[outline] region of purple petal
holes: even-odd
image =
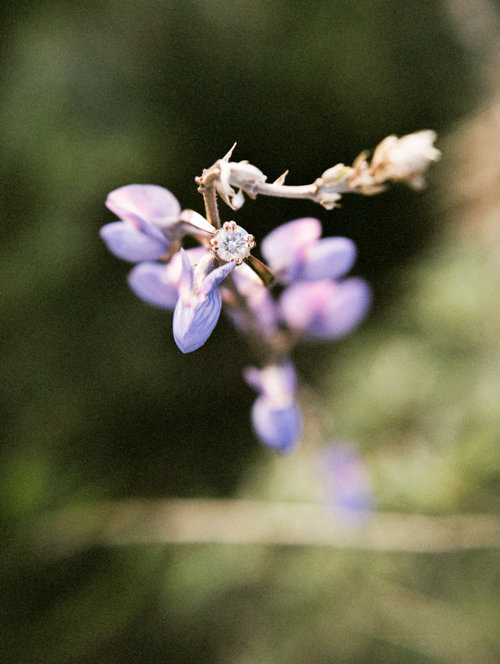
[[[181,264],[181,271],[179,277],[178,291],[180,296],[184,297],[191,293],[193,285],[194,271],[186,251],[181,248],[180,250]]]
[[[221,296],[217,289],[213,289],[205,300],[199,303],[197,296],[193,294],[191,303],[187,298],[180,297],[174,310],[173,327],[174,338],[177,345],[183,353],[189,353],[201,347],[207,340],[215,327],[219,317],[221,309]]]
[[[250,367],[244,371],[244,377],[245,381],[263,396],[272,403],[275,408],[281,408],[289,405],[293,400],[296,387],[296,374],[294,366],[291,362],[287,362],[280,365],[269,365],[261,369]]]
[[[297,282],[284,291],[280,300],[281,313],[284,320],[290,328],[307,336],[325,339],[337,339],[349,333],[364,317],[370,304],[371,294],[368,285],[360,279],[354,278],[339,283],[331,281],[303,282]]]
[[[258,276],[243,262],[234,272],[233,277],[234,283],[239,293],[245,298],[246,304],[253,314],[250,325],[257,324],[260,330],[266,333],[276,332],[278,319],[277,314],[277,308],[273,298]],[[227,311],[236,325],[246,331],[250,331],[247,317],[243,314],[237,306]]]
[[[182,249],[174,254],[167,264],[168,275],[170,281],[178,286],[180,281],[183,268],[183,261],[182,256],[185,254],[189,260],[189,262],[193,267],[197,265],[203,257],[207,254],[207,250],[203,247],[194,247],[186,250]]]
[[[204,247],[199,246],[184,250],[193,266],[197,265],[206,254],[208,252]],[[172,258],[174,258],[178,255],[180,256],[180,254],[175,254],[177,255]]]
[[[246,298],[246,307],[251,313],[250,317],[245,309],[238,306],[233,293],[223,287],[222,290],[224,303],[228,305],[225,309],[225,312],[237,328],[243,331],[251,334],[257,331],[265,335],[271,335],[277,331],[277,308],[273,299],[268,290],[264,287],[261,293],[254,292],[251,296]]]
[[[142,185],[134,184],[121,187],[111,192],[107,197],[106,206],[121,219],[129,221],[140,230],[147,232],[147,224],[151,224],[155,227],[167,230],[177,221],[181,211],[179,203],[173,194],[168,190],[156,185]]]
[[[247,367],[244,371],[243,375],[246,382],[258,392],[262,395],[264,391],[263,388],[263,383],[261,375],[262,371],[254,367]]]
[[[168,309],[174,309],[179,293],[179,283],[181,278],[183,263],[181,252],[176,252],[167,264],[144,262],[136,266],[129,274],[129,284],[134,292],[142,299],[152,305]],[[190,263],[195,264],[207,253],[206,249],[199,247],[183,251],[189,259]],[[191,285],[188,267],[187,289],[189,292]]]
[[[295,276],[296,279],[303,280],[311,280],[334,279],[341,277],[350,270],[355,261],[356,255],[356,248],[354,243],[350,239],[342,237],[332,237],[323,239],[316,242],[307,249],[304,262]]]
[[[290,267],[303,259],[304,253],[310,245],[314,243],[321,235],[321,224],[316,218],[302,218],[287,223],[280,226],[267,235],[263,240],[261,244],[261,252],[273,271],[279,276],[285,275]]]
[[[232,316],[234,321],[242,330],[250,332],[257,327],[259,331],[265,334],[271,334],[277,331],[278,318],[276,305],[268,289],[263,286],[260,290],[255,290],[247,295],[246,300],[246,305],[252,314],[250,319],[241,311],[237,308],[228,311]]]
[[[138,230],[128,222],[119,221],[107,224],[100,229],[100,234],[110,251],[121,259],[133,262],[158,259],[162,257],[168,250],[168,244],[165,238],[160,234],[157,236],[150,234],[146,234]]]
[[[257,435],[263,443],[282,452],[290,451],[298,442],[302,433],[302,417],[301,412],[296,403],[292,402],[289,406],[282,408],[274,408],[272,402],[264,396],[260,396],[256,401],[253,406],[251,415],[253,426]]]
[[[142,262],[133,268],[129,275],[128,280],[130,286],[136,295],[149,304],[162,308],[173,310],[178,300],[178,295],[177,284],[170,280],[168,266],[160,263],[150,262]]]
[[[370,477],[359,452],[352,444],[336,444],[328,446],[322,453],[320,459],[322,473],[325,479],[327,500],[332,506],[340,518],[354,526],[361,525],[366,522],[373,509],[373,497]]]
[[[204,279],[200,288],[200,294],[205,296],[214,291],[221,282],[233,271],[237,264],[233,261],[224,264],[211,271]]]
[[[299,408],[294,398],[296,383],[296,375],[293,363],[287,362],[281,365],[269,365],[260,370],[254,367],[247,368],[244,373],[244,377],[247,383],[256,389],[260,394],[252,409],[252,420],[254,428],[259,438],[266,444],[281,451],[286,451],[290,449],[297,443],[302,431],[302,416]]]

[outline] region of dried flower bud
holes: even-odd
[[[326,184],[330,184],[333,183],[338,184],[342,181],[346,179],[349,174],[352,170],[351,168],[346,166],[342,163],[339,163],[334,166],[330,168],[323,172],[321,176],[322,181]]]
[[[410,185],[420,188],[423,184],[423,174],[431,163],[439,160],[441,153],[433,144],[436,138],[436,133],[431,130],[422,130],[399,138],[393,135],[386,137],[376,148],[370,164],[370,171],[376,183],[388,180],[407,180]]]

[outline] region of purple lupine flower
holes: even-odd
[[[302,415],[299,407],[295,399],[296,379],[295,368],[289,362],[279,365],[269,365],[260,370],[254,367],[248,368],[244,373],[245,381],[260,393],[252,408],[252,422],[256,433],[263,443],[279,451],[284,452],[290,451],[296,444],[300,438],[302,431]]]
[[[122,220],[110,223],[101,228],[100,234],[110,250],[118,257],[131,262],[159,259],[169,252],[171,243],[176,236],[181,210],[180,204],[171,192],[159,186],[153,185],[139,185],[135,184],[122,187],[111,192],[107,197],[106,206]]]
[[[138,264],[129,272],[128,282],[134,293],[144,301],[151,305],[173,311],[179,298],[179,286],[182,269],[182,260],[181,253],[177,251],[167,263],[145,261]],[[202,246],[185,250],[191,264],[195,265],[208,253]]]
[[[360,278],[351,278],[341,282],[326,280],[311,282],[297,282],[288,287],[282,294],[279,302],[281,315],[288,327],[304,337],[323,339],[337,339],[347,334],[355,328],[364,317],[369,307],[371,299],[371,292],[369,286]]]
[[[218,267],[215,257],[207,251],[194,270],[186,252],[181,248],[182,269],[178,289],[179,297],[174,311],[173,326],[174,338],[179,349],[184,353],[192,352],[202,346],[210,336],[219,318],[222,303],[221,296],[217,287],[236,266],[234,261],[226,263]]]
[[[324,479],[326,499],[329,505],[340,519],[350,526],[361,526],[367,521],[373,509],[373,494],[370,476],[359,451],[355,445],[346,443],[334,443],[327,446],[320,454],[321,473]]]
[[[236,266],[235,262],[226,263],[218,267],[213,254],[202,247],[178,251],[167,264],[147,261],[138,264],[131,271],[128,278],[130,287],[143,300],[151,305],[170,310],[174,310],[173,329],[175,341],[182,352],[186,353],[194,351],[204,344],[212,332],[220,315],[222,300],[217,287]]]
[[[244,298],[246,306],[244,310],[240,307],[232,291],[222,288],[223,301],[227,306],[227,313],[235,326],[246,333],[253,333],[257,327],[259,333],[267,336],[275,334],[278,329],[278,308],[269,290],[251,268],[243,263],[233,271],[232,278],[239,295]],[[247,316],[247,310],[251,315]]]
[[[278,280],[285,284],[299,280],[312,281],[327,279],[337,279],[343,276],[353,266],[356,256],[356,249],[354,244],[350,239],[343,237],[333,237],[321,239],[321,224],[316,218],[300,218],[284,224],[275,229],[265,237],[261,244],[262,254]]]
[[[137,295],[150,304],[167,309],[174,309],[173,329],[175,341],[183,353],[191,352],[205,343],[216,325],[221,309],[221,296],[217,289],[218,284],[234,269],[236,262],[232,261],[219,265],[214,255],[202,247],[185,251],[181,247],[180,240],[184,234],[213,240],[217,235],[216,229],[197,213],[190,210],[181,211],[178,201],[167,189],[154,185],[128,185],[110,193],[106,202],[107,207],[120,217],[120,221],[110,223],[101,228],[101,236],[114,254],[125,260],[138,263],[129,275],[129,284]],[[252,237],[244,233],[244,248],[238,247],[239,254],[249,251],[253,241]],[[221,232],[221,250],[225,249],[224,239],[228,232],[226,223]],[[240,229],[231,221],[231,229]],[[163,258],[167,263],[154,262]]]
[[[168,190],[152,185],[129,185],[110,193],[106,204],[121,220],[102,227],[101,235],[112,252],[123,259],[138,263],[129,274],[129,285],[138,296],[149,304],[174,311],[173,322],[174,339],[182,352],[189,353],[199,348],[207,341],[219,318],[223,299],[233,321],[242,331],[274,349],[283,343],[283,325],[293,332],[289,351],[298,336],[329,339],[341,337],[352,329],[365,314],[370,298],[368,286],[359,278],[337,282],[352,266],[356,253],[354,244],[346,238],[321,238],[321,223],[313,218],[298,219],[283,225],[271,232],[263,241],[262,252],[279,282],[287,286],[277,303],[260,277],[244,263],[255,243],[252,236],[232,221],[224,223],[221,229],[216,229],[200,215],[190,210],[181,211],[178,201]],[[260,368],[249,368],[244,379],[260,393],[252,409],[252,422],[257,435],[266,445],[283,452],[291,450],[299,440],[302,430],[302,414],[295,398],[296,374],[292,363],[283,360]],[[193,236],[206,246],[183,250],[180,241],[185,233]],[[232,272],[232,287],[226,287],[222,282]]]
[[[111,192],[107,197],[106,206],[119,217],[120,221],[108,223],[100,229],[100,234],[110,251],[120,258],[132,262],[149,261],[163,258],[179,250],[181,237],[185,233],[208,236],[215,232],[215,228],[200,215],[192,210],[182,210],[175,196],[165,188],[155,185],[139,185],[135,184],[122,187]]]

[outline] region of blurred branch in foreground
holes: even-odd
[[[437,553],[473,549],[496,548],[500,546],[500,520],[492,515],[482,514],[467,514],[435,517],[415,514],[377,513],[361,528],[354,528],[334,520],[330,511],[324,505],[303,503],[276,503],[247,500],[166,499],[162,500],[128,500],[70,507],[45,516],[37,522],[31,534],[37,549],[56,557],[71,554],[85,548],[98,545],[111,546],[137,544],[203,544],[207,543],[309,546],[325,546],[334,548],[413,553]]]

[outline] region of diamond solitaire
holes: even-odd
[[[229,221],[224,223],[221,229],[217,231],[210,241],[210,245],[213,252],[222,260],[226,262],[234,261],[238,264],[241,264],[243,260],[249,256],[251,249],[255,246],[254,235],[248,234],[246,230],[239,226],[233,221]]]

